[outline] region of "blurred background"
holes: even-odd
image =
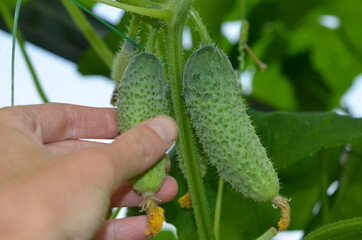
[[[252,108],[264,111],[317,112],[335,111],[339,114],[362,118],[362,5],[360,0],[318,0],[295,1],[281,0],[245,0],[243,9],[241,0],[195,0],[195,7],[200,13],[215,43],[227,53],[239,75],[245,97]],[[32,76],[18,42],[16,48],[15,83],[15,105],[43,103],[44,97],[51,102],[59,102],[101,107],[111,107],[110,100],[114,85],[110,78],[110,69],[91,47],[59,0],[23,0],[19,21],[19,29],[24,40],[25,51],[35,70]],[[12,18],[16,0],[0,1],[1,10],[0,15],[0,107],[9,106],[11,97],[11,37],[6,19],[7,12]],[[91,1],[81,0],[83,4],[93,11],[96,15],[110,23],[122,32],[126,31],[126,25],[130,18],[129,14],[121,10]],[[247,44],[261,61],[269,67],[262,73],[250,54],[245,54],[242,72],[240,71],[239,50],[240,33],[243,23],[242,19],[246,19],[250,24]],[[117,51],[123,39],[87,14],[87,18],[97,33],[113,53]],[[190,21],[184,29],[183,45],[186,59],[190,53],[199,47],[197,33]],[[279,235],[274,239],[301,239],[304,228],[309,226],[306,219],[302,219],[295,226],[295,231],[289,231],[284,235]],[[34,73],[37,77],[44,94],[42,98],[34,82]],[[329,189],[331,196],[338,186],[331,184]],[[315,202],[312,210],[318,214],[318,202]]]

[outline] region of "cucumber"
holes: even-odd
[[[125,132],[140,123],[148,119],[161,115],[165,115],[168,113],[167,106],[163,67],[160,61],[156,56],[150,53],[139,53],[133,57],[127,66],[117,87],[117,115],[119,130],[121,132]],[[147,211],[148,220],[147,221],[148,227],[145,233],[146,237],[151,234],[155,236],[161,231],[164,220],[164,210],[156,204],[155,192],[161,187],[166,174],[167,162],[164,156],[153,166],[143,173],[129,180],[130,183],[137,192],[142,194],[143,200],[141,206],[143,211]]]
[[[209,158],[210,163],[215,165],[223,178],[232,185],[234,189],[257,201],[264,201],[271,200],[278,195],[279,189],[279,180],[270,160],[268,158],[266,152],[257,135],[249,117],[246,112],[246,108],[243,102],[241,89],[237,82],[237,78],[228,57],[219,49],[213,46],[204,46],[192,54],[185,65],[183,81],[183,93],[191,120],[197,135]]]
[[[156,56],[150,53],[140,53],[133,57],[126,68],[117,88],[117,113],[119,129],[120,132],[125,132],[140,123],[148,119],[161,115],[167,114],[167,103],[165,98],[166,92],[163,69],[162,65]],[[160,187],[165,176],[165,171],[167,163],[166,159],[163,158],[152,167],[145,172],[130,180],[131,184],[136,191],[142,194],[148,192],[156,192]]]

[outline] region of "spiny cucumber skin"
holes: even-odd
[[[265,201],[273,199],[279,192],[279,181],[276,173],[261,143],[247,114],[242,98],[241,89],[237,82],[237,79],[228,57],[218,48],[211,46],[204,46],[192,54],[185,66],[184,74],[183,91],[188,110],[191,116],[191,120],[198,136],[208,155],[211,163],[216,166],[222,177],[232,185],[236,190],[257,201]]]
[[[206,154],[204,151],[202,146],[197,138],[197,136],[194,136],[193,139],[196,144],[197,144],[196,149],[196,154],[199,164],[199,168],[201,176],[202,177],[206,176],[208,165],[208,159]],[[170,85],[169,83],[166,88],[166,98],[168,103],[169,115],[173,118],[175,118],[175,115],[173,107],[172,96]],[[184,158],[180,157],[182,153],[181,147],[182,148],[181,144],[178,142],[175,147],[176,147],[177,153],[179,157],[178,159],[180,164],[180,168],[184,175],[186,176],[187,173],[185,169],[186,169],[182,160]]]
[[[167,103],[165,97],[166,92],[162,65],[155,55],[148,53],[139,53],[131,59],[127,67],[117,88],[117,113],[119,132],[125,132],[140,123],[148,119],[167,114]],[[130,179],[130,183],[136,191],[140,193],[151,192],[156,192],[162,184],[165,175],[165,171],[167,163],[165,158],[163,158],[148,170],[134,178]]]
[[[111,104],[115,106],[116,104],[117,86],[119,83],[127,66],[130,61],[137,53],[137,48],[131,43],[128,41],[126,39],[121,48],[117,53],[114,59],[112,68],[112,72],[111,76],[116,86],[113,92],[111,100]]]

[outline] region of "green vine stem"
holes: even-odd
[[[106,65],[106,66],[110,68],[112,67],[113,59],[114,56],[112,52],[104,42],[97,34],[81,10],[74,4],[73,4],[71,0],[61,0],[64,6],[67,10],[76,24],[83,34],[87,39],[93,48],[94,48],[98,55]]]
[[[257,240],[270,240],[279,233],[278,232],[274,227],[269,228],[264,234],[263,234],[256,239]]]
[[[214,223],[214,227],[215,239],[218,240],[220,239],[220,222],[222,205],[223,189],[224,181],[222,177],[220,175],[219,179],[218,184],[217,196],[215,210]]]
[[[199,169],[196,151],[196,145],[194,139],[190,117],[187,113],[186,104],[182,94],[182,86],[184,65],[182,51],[182,32],[186,18],[190,8],[192,0],[187,0],[183,1],[178,1],[173,14],[173,19],[167,23],[166,35],[169,75],[171,90],[176,119],[179,129],[178,146],[181,146],[180,152],[182,164],[185,168],[186,176],[190,193],[197,226],[199,231],[200,239],[207,240],[215,239],[211,225],[211,221],[207,205],[206,193],[203,184]]]
[[[191,6],[190,15],[192,20],[197,29],[200,36],[202,46],[203,45],[205,45],[212,44],[212,41],[204,23],[203,22],[197,11],[192,7]]]
[[[158,36],[158,29],[154,28],[151,28],[150,31],[148,38],[148,40],[146,46],[146,51],[149,52],[154,52],[155,47],[157,38]]]
[[[102,3],[131,12],[146,16],[153,17],[165,20],[170,20],[171,16],[172,15],[170,11],[165,9],[153,9],[141,7],[136,6],[118,2],[110,0],[95,0],[98,2]]]
[[[362,233],[362,217],[358,217],[360,218],[355,218],[337,222],[325,226],[311,233],[306,237],[302,240],[333,240],[342,239],[357,240],[361,239]]]
[[[43,90],[38,77],[33,66],[33,65],[25,48],[24,43],[25,42],[19,30],[18,29],[17,36],[17,37],[21,51],[25,59],[27,65],[31,74],[38,93],[40,96],[43,102],[45,103],[49,102],[48,98],[46,96],[44,91]],[[6,4],[0,4],[0,10],[2,14],[5,23],[10,32],[11,28],[12,30],[13,24],[13,20],[11,16],[10,11],[7,7]]]
[[[14,94],[15,76],[15,47],[17,31],[18,20],[21,4],[21,0],[17,0],[14,17],[13,31],[12,34],[12,51],[11,70],[11,106],[14,106]]]
[[[119,207],[115,209],[110,216],[109,219],[115,219],[119,213],[121,209],[120,207]]]

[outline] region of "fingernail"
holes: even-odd
[[[164,141],[164,142],[168,144],[172,143],[175,139],[177,135],[177,126],[174,120],[171,118],[163,116],[162,116],[152,119],[148,124],[148,126],[152,128]]]

